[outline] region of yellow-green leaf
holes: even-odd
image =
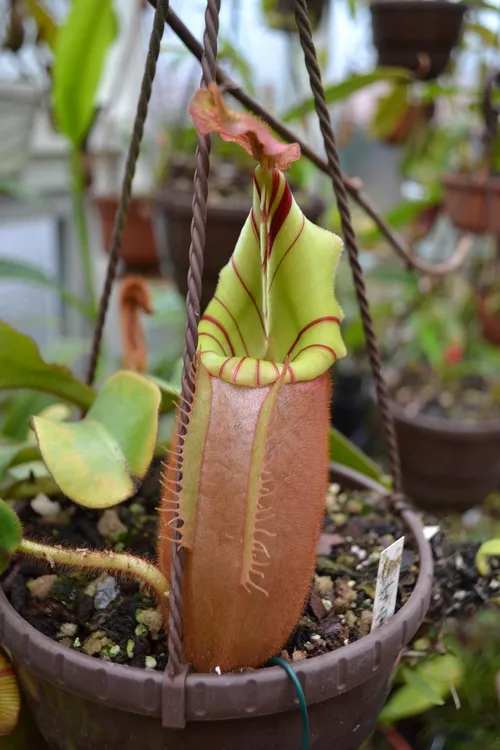
[[[384,473],[380,467],[335,428],[331,427],[329,433],[329,438],[330,460],[334,462],[355,470],[368,477],[380,482],[384,482]]]
[[[77,146],[81,144],[88,132],[94,116],[96,94],[107,54],[117,32],[117,21],[112,0],[72,0],[67,19],[57,35],[53,71],[53,101],[56,118],[60,130]]]
[[[19,715],[21,703],[20,693],[12,666],[4,652],[0,650],[0,738],[11,734],[16,727]]]
[[[11,557],[15,552],[19,546],[22,536],[22,530],[21,525],[16,513],[0,498],[0,575],[5,570]],[[1,674],[1,666],[0,668],[0,676]],[[0,727],[1,725],[1,717],[0,719]]]
[[[39,31],[39,39],[47,44],[54,53],[58,30],[57,24],[51,15],[40,4],[39,0],[26,0],[29,12],[37,24]]]
[[[476,566],[478,571],[482,576],[486,576],[490,574],[489,557],[500,557],[500,539],[492,539],[482,544],[477,553],[476,558]]]
[[[326,102],[330,105],[344,100],[356,92],[381,81],[405,81],[407,82],[411,80],[411,72],[403,68],[386,66],[388,67],[380,67],[368,74],[360,74],[354,73],[350,75],[345,79],[334,84],[326,86],[325,91]],[[315,102],[313,97],[310,97],[286,112],[283,118],[285,122],[294,120],[302,117],[315,110]]]
[[[160,389],[161,395],[161,405],[160,410],[162,414],[166,413],[174,409],[179,402],[179,399],[181,391],[178,387],[158,377],[151,375],[147,375],[145,376]]]
[[[412,671],[411,684],[405,684],[394,693],[386,704],[379,717],[379,723],[393,723],[402,719],[423,713],[436,705],[436,701],[443,701],[450,694],[452,686],[456,687],[460,685],[463,675],[463,663],[457,656],[446,653],[421,662]]]
[[[92,508],[106,508],[116,505],[135,494],[139,480],[144,478],[153,457],[158,427],[158,413],[161,397],[158,387],[147,379],[133,372],[118,372],[107,380],[85,418],[77,423],[61,423],[41,417],[34,417],[33,424],[41,454],[47,468],[62,492],[78,504]]]
[[[69,369],[59,365],[46,363],[42,358],[38,348],[32,339],[11,327],[4,322],[0,320],[0,389],[18,389],[25,388],[41,391],[55,395],[62,399],[85,409],[90,407],[95,397],[94,391],[73,375]]]
[[[278,169],[266,170],[259,167],[255,170],[253,207],[243,229],[230,262],[222,269],[215,295],[199,324],[199,347],[203,363],[210,374],[228,382],[251,387],[260,387],[275,382],[286,366],[286,382],[310,381],[322,375],[345,351],[339,328],[343,313],[334,294],[334,278],[342,246],[340,238],[308,221],[294,200],[284,175]]]

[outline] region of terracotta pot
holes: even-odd
[[[445,210],[453,224],[458,228],[478,234],[489,233],[500,237],[500,178],[469,174],[448,175],[443,178]]]
[[[147,275],[160,275],[160,265],[152,219],[153,213],[152,200],[148,197],[140,198],[135,196],[131,201],[125,230],[122,243],[120,256],[126,267],[127,273],[137,273]],[[101,221],[104,247],[105,251],[109,254],[116,210],[118,205],[118,197],[95,197],[95,201]]]
[[[263,8],[268,27],[278,30],[296,33],[298,31],[295,19],[294,4],[294,0],[263,0]],[[307,0],[307,4],[310,23],[313,30],[317,29],[320,23],[325,8],[329,0]]]
[[[215,293],[220,271],[228,263],[250,210],[251,198],[236,200],[225,200],[219,204],[209,204],[205,247],[201,311],[202,313]],[[160,252],[168,257],[173,266],[173,274],[177,287],[184,297],[187,292],[187,277],[189,266],[188,256],[190,244],[190,236],[192,216],[192,196],[190,192],[175,191],[170,188],[159,191],[155,196],[155,207],[158,214],[157,220],[163,231],[161,239],[165,238],[165,248],[159,240]],[[316,222],[324,209],[324,204],[319,200],[312,200],[308,204],[301,207],[310,221]]]
[[[493,313],[488,310],[487,301],[487,295],[477,297],[479,319],[480,319],[483,337],[492,344],[500,346],[500,312]]]
[[[458,42],[466,6],[462,3],[439,0],[375,0],[370,7],[372,17],[373,41],[378,53],[378,64],[382,66],[400,66],[415,71],[420,71],[423,79],[433,79],[442,73],[446,67],[452,50]]]
[[[392,408],[395,420],[403,473],[405,491],[415,503],[424,508],[434,511],[454,509],[463,510],[481,504],[488,494],[496,489],[500,480],[500,418],[476,424],[422,415],[411,418],[407,417],[399,406],[393,403]]]
[[[22,688],[41,731],[53,750],[159,750],[256,750],[291,750],[300,746],[301,718],[293,685],[280,666],[233,674],[188,674],[185,689],[187,723],[184,730],[162,727],[162,710],[165,697],[162,674],[108,663],[65,648],[34,629],[19,616],[0,590],[0,640],[11,654]],[[417,584],[409,600],[389,622],[362,639],[331,653],[301,662],[294,667],[305,693],[310,721],[311,750],[357,750],[373,729],[387,694],[391,672],[401,650],[415,634],[423,619],[430,601],[433,563],[429,543],[424,539],[420,522],[411,511],[403,511],[403,517],[409,533],[417,540],[421,563]],[[332,465],[331,478],[346,487],[369,488],[385,493],[381,486],[355,472]]]

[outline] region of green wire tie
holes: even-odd
[[[308,713],[306,699],[300,682],[295,671],[292,668],[285,660],[276,657],[269,660],[269,664],[279,666],[283,668],[291,680],[295,688],[298,698],[302,721],[302,741],[301,750],[308,750],[309,746],[309,738],[310,734]]]

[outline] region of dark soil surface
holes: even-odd
[[[163,670],[167,661],[167,641],[154,599],[138,584],[109,576],[51,569],[48,565],[19,559],[14,562],[4,579],[3,586],[13,606],[35,628],[69,648],[121,664]],[[331,485],[328,495],[323,534],[319,540],[317,566],[309,598],[299,624],[280,655],[288,660],[298,661],[330,651],[354,641],[370,632],[376,579],[380,552],[405,533],[402,523],[387,512],[384,501],[372,493],[358,492],[341,493],[337,485]],[[17,507],[27,537],[35,540],[88,548],[108,546],[118,551],[126,550],[153,560],[155,552],[156,514],[159,498],[159,468],[154,468],[138,496],[113,510],[91,511],[75,506],[61,497],[55,515],[43,516],[33,510],[29,501],[22,501]],[[437,561],[435,590],[429,615],[433,622],[439,622],[450,616],[471,612],[489,600],[500,599],[500,586],[494,566],[490,578],[480,578],[473,563],[478,544],[448,544],[439,531],[432,540]],[[398,610],[411,594],[418,574],[418,557],[411,538],[407,537],[403,558],[397,605]]]
[[[500,380],[494,383],[480,376],[470,376],[456,379],[443,383],[433,375],[405,373],[393,390],[393,396],[397,404],[403,408],[408,417],[414,417],[419,414],[424,414],[430,416],[472,422],[482,422],[493,419],[500,419]]]

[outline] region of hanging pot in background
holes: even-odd
[[[443,178],[445,210],[453,224],[460,229],[478,234],[492,234],[500,237],[500,178],[477,174],[464,174],[449,174]]]
[[[382,66],[398,66],[419,72],[423,79],[433,79],[442,73],[446,67],[452,50],[458,42],[466,7],[463,3],[444,0],[375,0],[370,7],[372,18],[373,40],[378,53],[378,64]]]
[[[500,289],[495,289],[491,293],[485,292],[477,295],[477,301],[478,313],[483,337],[489,342],[494,345],[500,346]]]
[[[159,276],[161,271],[157,250],[152,215],[153,217],[152,200],[148,197],[132,197],[121,249],[120,256],[125,266],[127,273],[137,273],[147,276]],[[94,199],[100,218],[105,252],[109,253],[118,201],[117,196],[99,196]]]
[[[297,27],[295,19],[294,4],[294,0],[262,0],[262,7],[265,17],[268,26],[273,29],[289,32],[297,32]],[[317,29],[321,21],[325,9],[329,0],[308,0],[306,1],[310,23],[313,30]]]
[[[407,416],[401,408],[393,402],[392,407],[397,434],[403,474],[404,490],[414,502],[421,507],[432,511],[463,510],[481,504],[490,492],[496,490],[500,481],[500,418],[475,424],[428,415]]]

